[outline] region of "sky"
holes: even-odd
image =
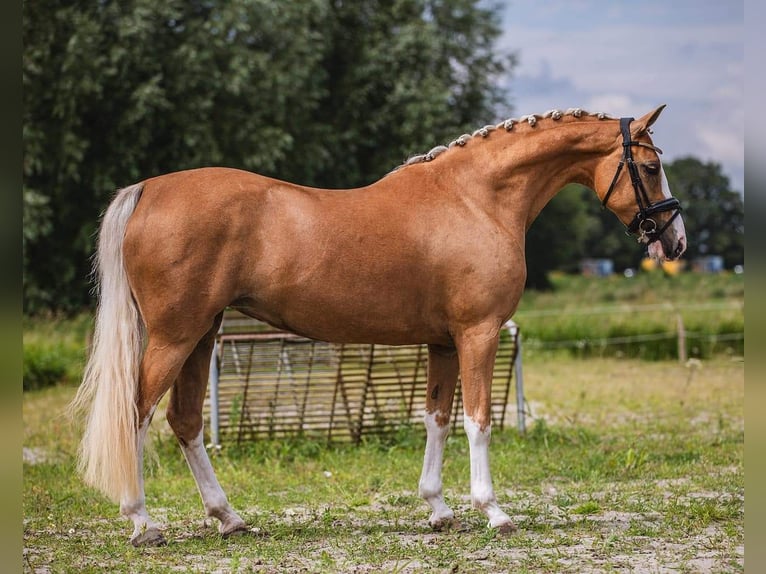
[[[497,47],[517,54],[518,63],[509,82],[513,116],[577,107],[618,116],[640,117],[662,103],[668,105],[653,128],[653,142],[665,151],[662,159],[667,162],[686,155],[718,163],[734,189],[744,193],[744,2],[725,0],[643,0],[639,2],[592,0],[556,0],[526,1],[504,2],[503,33]]]

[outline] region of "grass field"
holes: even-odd
[[[523,439],[512,430],[494,433],[491,453],[494,481],[500,503],[519,525],[519,532],[505,538],[486,528],[484,518],[468,506],[469,471],[467,445],[462,431],[453,432],[446,449],[445,493],[463,525],[458,531],[432,533],[427,524],[428,508],[416,495],[424,437],[420,429],[404,431],[395,439],[372,441],[357,447],[342,445],[327,447],[306,441],[268,442],[225,448],[213,459],[219,478],[252,530],[248,535],[223,541],[212,524],[205,522],[194,483],[161,415],[156,417],[151,433],[155,454],[148,461],[147,497],[150,511],[166,525],[167,547],[136,550],[128,544],[129,524],[117,516],[117,507],[82,485],[72,469],[77,435],[61,414],[74,389],[64,385],[24,394],[24,559],[27,572],[432,572],[742,572],[744,561],[744,362],[723,358],[683,366],[675,362],[562,358],[528,361],[525,366],[526,390],[534,421]]]
[[[556,288],[553,292],[529,292],[525,294],[514,318],[520,326],[530,352],[553,349],[564,349],[574,356],[582,357],[601,356],[633,357],[656,360],[678,357],[678,331],[681,324],[686,336],[685,346],[688,357],[707,358],[720,354],[739,355],[744,354],[744,276],[725,273],[716,275],[687,273],[672,277],[659,270],[628,278],[618,275],[600,278],[554,274],[552,280]]]
[[[405,428],[395,437],[368,440],[358,447],[293,440],[230,445],[212,455],[219,478],[231,501],[252,528],[248,535],[224,540],[204,517],[194,481],[160,411],[149,433],[153,452],[146,460],[148,510],[165,525],[167,547],[135,549],[127,543],[131,529],[114,504],[82,485],[73,468],[78,432],[63,414],[81,374],[90,319],[86,314],[73,319],[29,318],[24,323],[24,445],[23,518],[25,572],[610,572],[742,572],[744,568],[744,362],[739,339],[723,339],[694,353],[686,365],[663,357],[675,356],[672,338],[658,353],[639,343],[613,347],[552,345],[558,341],[578,341],[667,330],[680,312],[687,329],[710,338],[721,333],[741,332],[744,324],[744,279],[740,276],[638,274],[635,278],[595,279],[555,276],[556,293],[527,293],[517,316],[525,339],[524,364],[525,392],[530,412],[526,437],[511,429],[494,432],[491,453],[494,482],[499,501],[519,526],[519,532],[506,537],[486,528],[484,517],[470,508],[468,446],[462,429],[453,430],[445,455],[445,495],[463,525],[455,530],[437,534],[427,527],[428,507],[416,494],[425,438],[421,428]]]

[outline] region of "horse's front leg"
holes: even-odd
[[[488,526],[506,533],[514,531],[516,527],[508,515],[500,509],[496,499],[491,478],[489,458],[489,448],[491,433],[491,386],[495,359],[499,338],[499,328],[492,326],[481,326],[462,333],[456,340],[459,354],[462,396],[464,412],[464,428],[469,442],[471,479],[471,497],[473,506],[485,513],[489,520]]]
[[[455,350],[429,345],[425,423],[427,436],[423,467],[419,485],[420,496],[426,500],[431,507],[432,513],[429,522],[432,528],[439,530],[454,524],[454,513],[445,503],[442,491],[442,475],[443,453],[448,433],[453,400],[458,374],[458,359]]]

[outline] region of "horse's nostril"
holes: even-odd
[[[684,252],[685,248],[685,242],[683,238],[680,238],[677,244],[676,248],[674,252],[674,257],[678,257]]]

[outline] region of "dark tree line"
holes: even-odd
[[[306,0],[298,3],[269,0],[91,0],[25,0],[23,4],[23,111],[24,311],[75,311],[92,303],[88,276],[99,217],[115,189],[160,174],[187,168],[215,165],[237,167],[304,184],[325,187],[355,187],[375,181],[408,157],[510,114],[508,95],[501,86],[515,66],[515,56],[496,51],[502,17],[498,9],[476,0]],[[592,192],[575,187],[558,195],[531,229],[528,244],[531,287],[545,286],[545,272],[555,268],[574,268],[582,255],[614,257],[618,267],[633,265],[641,250],[610,214],[603,215]],[[685,215],[691,237],[697,224],[702,233],[691,242],[690,253],[724,253],[727,265],[742,262],[742,198],[730,190],[718,166],[689,158],[666,167],[676,195],[690,205]]]
[[[24,300],[27,313],[49,308],[74,310],[90,303],[87,275],[99,216],[115,189],[151,176],[187,168],[214,165],[238,167],[296,182],[326,187],[353,187],[373,182],[411,155],[487,122],[506,98],[495,79],[513,69],[513,56],[494,51],[500,20],[496,10],[474,0],[307,0],[299,3],[270,0],[143,0],[119,1],[25,0],[23,8],[24,163]]]

